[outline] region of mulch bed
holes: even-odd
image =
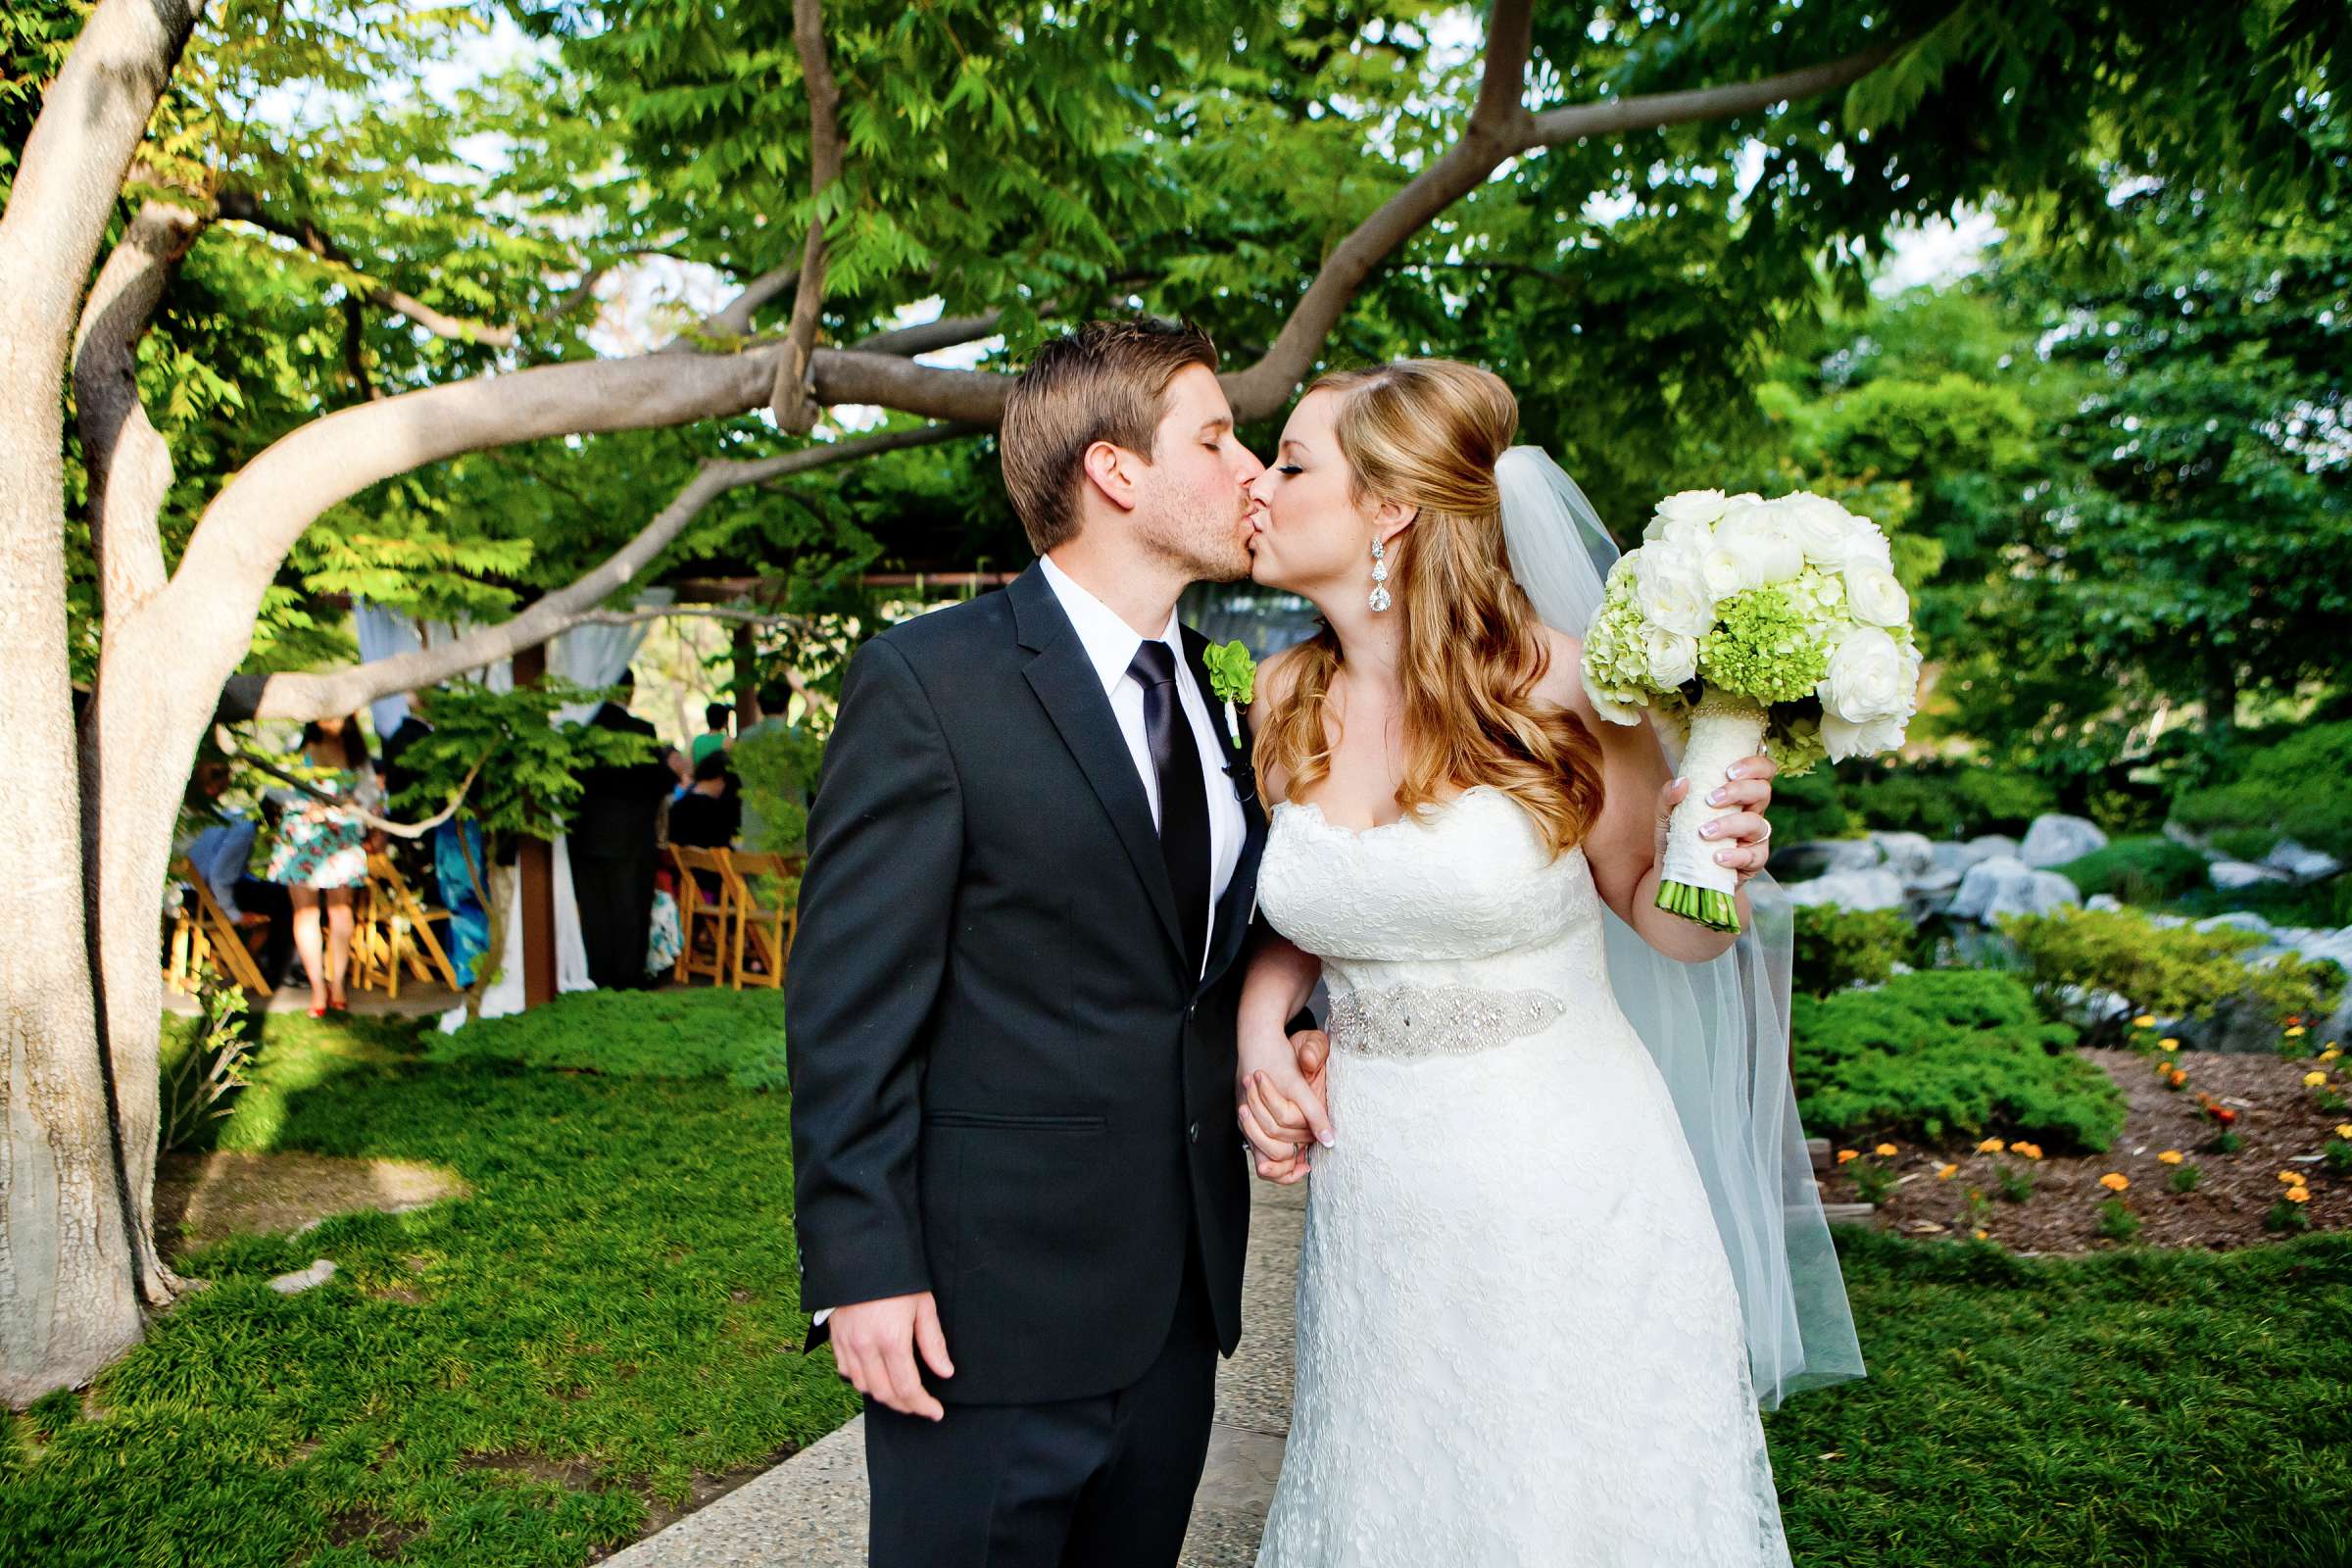
[[[2110,1074],[2128,1099],[2127,1124],[2109,1152],[2082,1156],[2048,1149],[2041,1159],[1975,1152],[1975,1138],[1928,1147],[1894,1139],[1900,1152],[1884,1160],[1871,1153],[1877,1139],[1841,1144],[1898,1172],[1898,1183],[1878,1209],[1878,1223],[1907,1235],[1968,1237],[1980,1226],[1994,1243],[2028,1254],[2082,1253],[2119,1246],[2099,1233],[2101,1204],[2112,1195],[2099,1178],[2117,1172],[2130,1181],[2121,1200],[2141,1222],[2134,1243],[2223,1250],[2283,1238],[2264,1228],[2265,1216],[2287,1189],[2279,1172],[2302,1172],[2312,1197],[2302,1207],[2313,1231],[2352,1228],[2352,1174],[2333,1173],[2319,1156],[2337,1123],[2352,1122],[2352,1113],[2321,1111],[2302,1079],[2324,1065],[2337,1094],[2352,1087],[2347,1057],[2328,1063],[2263,1055],[2183,1051],[2166,1057],[2188,1075],[2185,1088],[2171,1090],[2155,1075],[2152,1057],[2122,1047],[2082,1052]],[[2231,1127],[2243,1144],[2233,1154],[2213,1152],[2218,1127],[2195,1099],[2200,1091],[2238,1113]],[[1860,1201],[1850,1163],[1825,1176],[1822,1191],[1827,1201]],[[2169,1186],[2174,1167],[2156,1156],[2174,1149],[2200,1171],[2196,1187],[2183,1195]],[[2003,1199],[1998,1171],[2004,1166],[2033,1173],[2033,1193],[2020,1203]],[[1990,1201],[1977,1219],[1967,1217],[1972,1188]],[[1948,1180],[1937,1180],[1936,1170],[1946,1161],[1959,1167]]]

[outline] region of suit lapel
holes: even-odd
[[[1180,938],[1175,899],[1142,781],[1095,667],[1039,566],[1032,566],[1005,589],[1013,607],[1019,642],[1036,654],[1023,672],[1102,805],[1152,900],[1166,937],[1181,954],[1191,946]]]
[[[1218,741],[1224,772],[1241,805],[1245,835],[1227,890],[1215,912],[1212,948],[1199,985],[1201,992],[1215,983],[1236,956],[1253,906],[1257,868],[1264,845],[1266,821],[1256,794],[1245,729],[1238,741],[1225,727],[1223,701],[1216,697],[1205,662],[1206,639],[1189,627],[1180,629],[1190,670],[1207,710]]]

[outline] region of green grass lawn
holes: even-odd
[[[78,1400],[57,1396],[12,1423],[0,1444],[0,1563],[33,1565],[356,1565],[391,1554],[410,1564],[571,1564],[641,1532],[651,1498],[681,1500],[695,1472],[716,1473],[808,1444],[855,1413],[855,1396],[833,1375],[829,1356],[801,1357],[786,1100],[706,1075],[680,1079],[526,1068],[497,1058],[489,1031],[460,1065],[420,1062],[413,1036],[378,1024],[271,1019],[254,1089],[221,1129],[221,1144],[429,1160],[456,1169],[473,1196],[406,1214],[339,1217],[301,1237],[230,1240],[189,1256],[183,1271],[215,1282],[159,1321],[148,1342],[98,1382],[99,1419],[77,1419]],[[680,1012],[674,999],[571,998],[549,1013],[587,1020],[572,1066],[589,1066],[600,1033],[627,1071],[643,1074],[647,1028]],[[687,1010],[727,1023],[749,1060],[781,1032],[777,998],[703,993]],[[325,1287],[282,1298],[265,1281],[326,1255],[343,1271]],[[536,1054],[536,1025],[512,1031],[519,1054]],[[700,1052],[686,1058],[699,1073],[720,1065]]]
[[[676,1503],[691,1481],[804,1446],[855,1411],[827,1357],[800,1357],[785,1100],[768,1082],[781,1024],[775,997],[572,997],[544,1013],[447,1042],[369,1022],[273,1018],[255,1085],[220,1131],[223,1145],[425,1159],[455,1168],[473,1195],[408,1214],[347,1216],[301,1237],[230,1241],[190,1256],[185,1270],[216,1282],[159,1323],[150,1341],[99,1381],[91,1420],[74,1396],[53,1396],[0,1432],[0,1564],[65,1568],[576,1564],[642,1530],[651,1499]],[[2352,1564],[2352,1236],[2325,1235],[2216,1256],[2129,1250],[2070,1262],[2017,1259],[1992,1247],[1849,1233],[1840,1241],[1871,1378],[1799,1396],[1766,1420],[1796,1562],[1883,1567]],[[263,1282],[325,1254],[343,1269],[327,1287],[281,1298]]]
[[[2352,1234],[2324,1234],[2220,1254],[2134,1249],[2076,1259],[2027,1259],[1978,1242],[1925,1243],[1846,1228],[1838,1245],[1871,1376],[1861,1382],[1799,1395],[1766,1420],[1791,1550],[1797,1565],[1888,1568],[2320,1568],[2352,1564]]]

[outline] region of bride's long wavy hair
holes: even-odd
[[[1511,795],[1533,815],[1555,857],[1582,840],[1602,806],[1599,743],[1574,713],[1532,699],[1550,662],[1537,615],[1510,570],[1494,469],[1517,429],[1517,402],[1500,377],[1460,362],[1423,359],[1324,375],[1308,389],[1338,396],[1336,432],[1358,500],[1394,501],[1419,511],[1389,551],[1390,581],[1403,634],[1399,661],[1406,760],[1396,799],[1409,814],[1438,802],[1444,789],[1492,786]],[[1260,726],[1253,752],[1260,781],[1280,767],[1294,797],[1328,773],[1331,757],[1323,708],[1343,652],[1328,623],[1294,656],[1291,689]]]

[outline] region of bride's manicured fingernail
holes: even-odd
[[[1719,863],[1728,864],[1732,863],[1733,852],[1727,850],[1718,854],[1715,858]]]
[[[1328,1130],[1324,1130],[1317,1135],[1319,1144],[1327,1148],[1336,1147],[1335,1135]]]
[[[1709,804],[1722,804],[1726,793],[1721,789],[1717,789],[1709,795],[1708,800]]]

